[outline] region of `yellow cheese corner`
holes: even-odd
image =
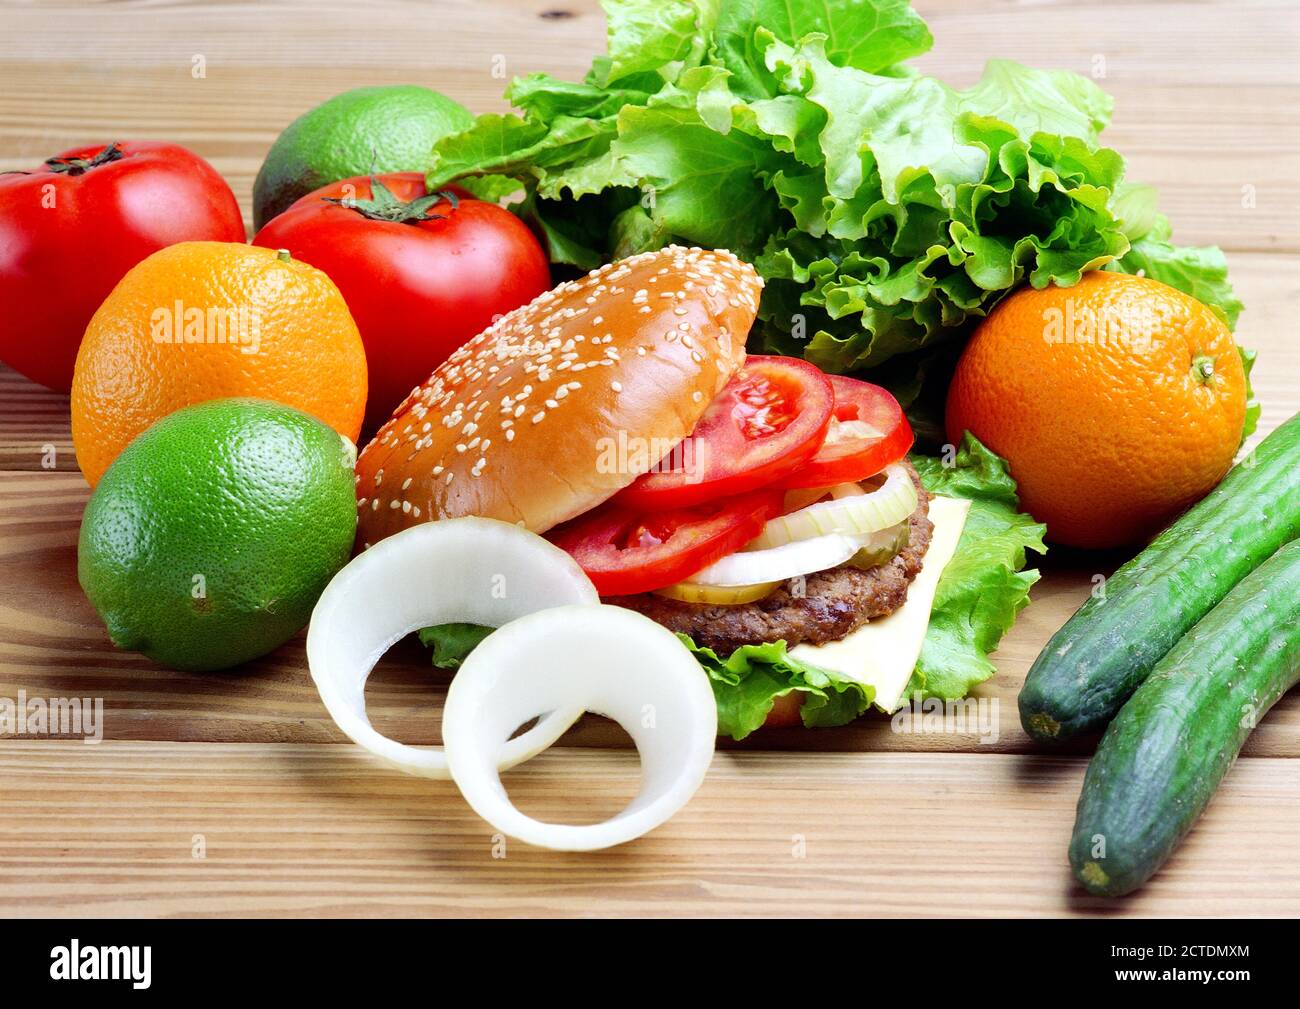
[[[875,705],[890,713],[899,706],[921,652],[940,576],[954,554],[970,508],[970,500],[935,496],[931,499],[928,515],[935,528],[921,568],[911,584],[905,604],[890,615],[870,622],[843,639],[818,646],[802,644],[790,649],[791,657],[830,670],[875,689]]]

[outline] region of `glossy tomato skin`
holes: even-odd
[[[371,199],[371,182],[366,176],[339,181],[302,197],[261,229],[253,244],[280,249],[322,270],[337,284],[356,321],[365,346],[370,379],[364,435],[370,435],[387,420],[404,398],[456,349],[490,325],[498,317],[526,303],[551,287],[548,258],[531,231],[518,217],[500,206],[472,199],[461,190],[457,207],[444,200],[430,209],[444,219],[409,223],[373,219],[328,199]],[[428,195],[424,177],[418,172],[380,174],[379,179],[398,199],[407,202]]]
[[[829,379],[834,395],[833,419],[823,447],[800,468],[780,482],[780,486],[790,489],[829,487],[839,483],[856,482],[866,479],[905,457],[914,442],[914,434],[899,403],[889,391],[880,386],[843,376],[831,375]],[[840,422],[863,421],[880,433],[876,438],[845,436],[837,438],[836,427]]]
[[[120,279],[136,264],[159,249],[184,241],[201,240],[244,243],[246,236],[238,204],[227,183],[205,160],[175,144],[127,141],[115,145],[96,144],[62,152],[55,159],[89,161],[112,145],[121,155],[87,169],[60,172],[47,163],[28,171],[0,175],[0,344],[0,359],[35,381],[63,392],[70,389],[76,354],[88,320]]]
[[[643,510],[687,507],[725,498],[775,484],[799,469],[820,450],[832,417],[834,394],[830,380],[817,367],[805,361],[788,357],[750,355],[742,368],[718,394],[687,440],[691,450],[681,453],[695,460],[694,466],[643,474],[614,498],[622,506]]]
[[[631,595],[673,585],[743,547],[760,533],[765,523],[780,513],[784,496],[778,491],[759,491],[694,507],[646,512],[631,511],[612,500],[547,533],[547,538],[574,557],[602,596]]]

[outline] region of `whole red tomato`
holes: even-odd
[[[152,141],[85,146],[61,153],[33,170],[0,175],[0,339],[0,359],[36,382],[64,392],[70,389],[77,350],[89,319],[121,278],[140,261],[164,247],[191,239],[242,243],[246,237],[238,204],[228,185],[206,161],[180,146]]]
[[[366,176],[342,180],[306,195],[260,229],[253,244],[280,249],[326,273],[338,286],[358,326],[367,352],[369,391],[363,434],[372,434],[410,392],[448,356],[500,316],[528,302],[551,287],[547,256],[527,226],[508,210],[452,188],[452,197],[429,193],[420,172],[380,174],[378,188]]]

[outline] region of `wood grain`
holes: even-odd
[[[995,657],[999,672],[975,695],[995,705],[994,733],[899,733],[878,716],[839,730],[761,733],[719,755],[700,794],[679,817],[647,838],[603,855],[558,856],[511,844],[506,859],[492,858],[492,837],[450,786],[388,772],[342,742],[309,683],[300,638],[236,674],[182,675],[113,649],[76,582],[76,531],[88,492],[75,467],[64,396],[38,388],[0,365],[0,695],[104,697],[107,743],[0,739],[0,776],[9,802],[0,823],[0,915],[875,914],[890,915],[1293,914],[1300,905],[1300,778],[1300,698],[1287,698],[1258,729],[1203,823],[1162,874],[1137,898],[1107,906],[1072,887],[1063,857],[1084,761],[1035,753],[1019,728],[1014,696],[1035,653],[1120,558],[1052,552],[1029,606]],[[418,82],[446,91],[477,111],[501,111],[508,77],[537,70],[576,80],[603,45],[604,21],[595,0],[375,0],[369,2],[130,0],[75,5],[0,1],[0,171],[26,167],[72,144],[133,137],[174,139],[208,157],[231,183],[249,219],[252,180],[275,135],[300,112],[347,87]],[[1157,185],[1182,243],[1222,245],[1246,308],[1237,337],[1260,352],[1261,435],[1300,408],[1300,199],[1300,9],[1288,1],[1099,3],[1094,0],[916,0],[937,40],[919,66],[961,87],[973,82],[990,56],[1090,74],[1116,99],[1107,142],[1125,153],[1130,177]],[[512,794],[530,814],[578,821],[610,815],[636,791],[636,765],[624,734],[603,719],[584,719],[557,748],[507,777]],[[431,671],[419,646],[407,641],[382,662],[366,695],[377,729],[412,743],[436,742],[445,676]],[[208,857],[193,858],[194,835],[204,835]]]
[[[0,914],[409,916],[432,915],[950,915],[1155,915],[1286,914],[1300,903],[1300,875],[1292,851],[1300,826],[1300,783],[1289,760],[1247,759],[1234,769],[1198,830],[1156,879],[1135,898],[1109,903],[1085,895],[1071,883],[1063,855],[1084,763],[1078,759],[946,754],[825,755],[719,754],[700,792],[676,818],[643,839],[602,853],[560,855],[501,840],[466,807],[451,784],[415,779],[378,766],[343,747],[308,745],[0,742],[0,774],[7,783],[8,812],[0,821]],[[637,767],[632,754],[558,749],[506,775],[513,800],[531,816],[581,822],[607,817],[636,793]]]

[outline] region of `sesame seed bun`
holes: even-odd
[[[657,462],[691,432],[717,394],[744,362],[746,337],[756,314],[762,283],[753,268],[727,252],[673,246],[604,266],[583,278],[562,284],[512,312],[459,349],[407,398],[361,454],[356,466],[360,540],[365,546],[422,521],[473,514],[515,522],[539,533],[600,504]]]

